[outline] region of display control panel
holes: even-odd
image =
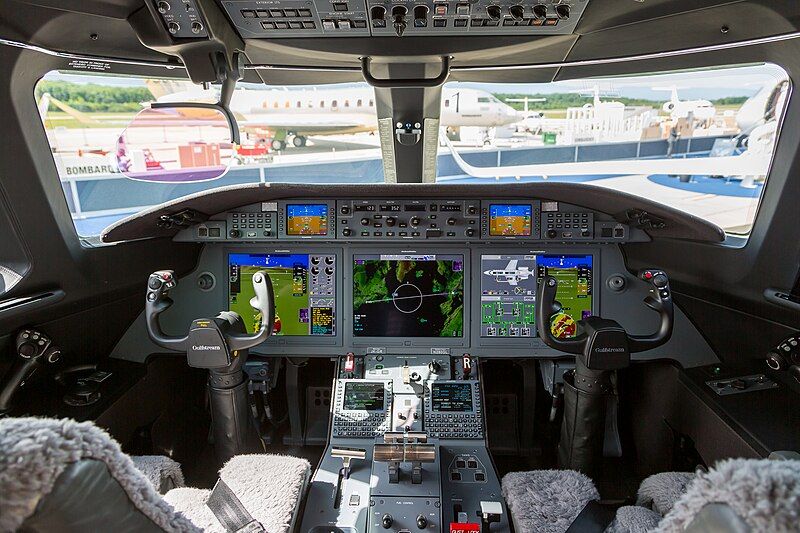
[[[284,38],[318,36],[347,37],[351,36],[462,35],[560,35],[572,33],[590,0],[339,0],[223,0],[222,6],[240,34],[245,38],[274,37]]]

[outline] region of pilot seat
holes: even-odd
[[[199,531],[214,532],[237,531],[284,533],[293,530],[310,474],[310,464],[304,459],[286,456],[259,454],[234,456],[222,467],[214,491],[177,486],[161,495],[158,488],[184,484],[180,466],[168,458],[154,457],[132,458],[122,452],[118,443],[93,423],[39,418],[0,418],[0,494],[0,531],[59,532],[97,531],[132,532],[164,531],[187,532]]]

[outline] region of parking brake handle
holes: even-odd
[[[159,323],[158,316],[173,304],[173,300],[169,298],[169,292],[177,283],[172,270],[155,271],[149,278],[146,296],[146,323],[149,336],[157,344],[166,349],[183,352],[187,352],[189,335],[181,337],[164,335]],[[275,318],[274,295],[273,287],[269,276],[262,270],[253,275],[252,281],[255,296],[250,300],[251,306],[262,314],[261,326],[255,334],[249,335],[231,332],[224,332],[225,341],[230,352],[245,350],[261,343],[271,334]]]

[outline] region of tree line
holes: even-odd
[[[153,96],[147,87],[127,87],[92,84],[82,84],[64,81],[51,81],[43,80],[36,86],[35,93],[37,100],[45,93],[49,93],[53,97],[82,112],[134,112],[141,109],[141,103],[153,100]],[[54,111],[59,110],[51,102],[49,110]]]
[[[495,96],[515,109],[520,111],[524,110],[524,102],[506,101],[510,99],[523,99],[527,96],[530,100],[541,98],[546,100],[539,102],[529,101],[528,110],[561,110],[571,107],[579,107],[592,102],[592,97],[583,94],[573,93],[528,94],[520,93],[495,93]],[[659,109],[668,98],[661,100],[655,100],[640,98],[618,97],[600,97],[604,101],[617,101],[629,106],[649,106]],[[749,97],[741,97],[726,97],[710,101],[715,105],[742,105]]]

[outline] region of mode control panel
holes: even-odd
[[[337,224],[339,236],[351,240],[383,239],[394,240],[462,240],[480,236],[480,200],[403,200],[381,199],[379,200],[346,200],[337,202]]]
[[[286,38],[316,36],[346,37],[351,36],[455,35],[472,34],[499,35],[530,35],[569,34],[573,32],[590,0],[323,0],[223,0],[223,7],[241,35],[246,38],[273,37]]]

